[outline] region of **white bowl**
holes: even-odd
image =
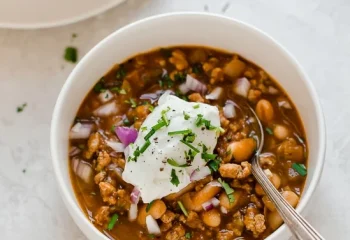
[[[323,116],[319,101],[313,86],[297,61],[279,44],[266,34],[251,26],[236,20],[218,15],[199,13],[172,13],[152,17],[136,22],[116,31],[98,44],[82,59],[71,74],[61,90],[54,110],[51,128],[51,151],[54,169],[61,194],[66,206],[74,220],[79,227],[89,239],[108,239],[97,230],[86,217],[80,208],[71,184],[68,168],[68,135],[70,127],[80,105],[87,94],[94,85],[114,64],[122,62],[128,58],[142,52],[146,52],[155,48],[182,45],[193,45],[206,46],[221,49],[238,54],[262,67],[281,84],[294,102],[301,116],[307,135],[309,150],[308,175],[305,188],[296,211],[301,212],[305,208],[313,193],[320,178],[324,162],[325,144],[325,129]],[[290,235],[284,224],[266,239],[285,239]]]

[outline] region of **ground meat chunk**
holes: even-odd
[[[253,204],[249,206],[248,207],[246,213],[244,217],[244,223],[246,227],[246,229],[251,231],[252,232],[254,237],[258,237],[261,233],[265,231],[266,228],[265,223],[265,219],[264,215],[260,214],[259,215],[256,208]]]
[[[242,162],[241,165],[231,163],[223,164],[220,165],[219,171],[222,177],[232,178],[237,179],[242,179],[248,177],[251,173],[251,164],[247,162]]]
[[[196,212],[192,211],[191,210],[188,214],[187,218],[183,217],[184,218],[180,218],[180,222],[181,221],[189,227],[195,229],[197,229],[204,230],[204,226],[202,221]]]
[[[97,165],[95,169],[98,172],[103,170],[105,166],[106,167],[111,161],[111,159],[109,155],[106,151],[102,151],[100,152],[99,152],[97,160]]]
[[[257,103],[257,102],[260,98],[262,94],[263,93],[259,90],[255,89],[250,89],[248,93],[248,100],[253,103]]]
[[[218,82],[223,82],[224,80],[224,74],[222,69],[220,68],[216,68],[212,70],[211,75],[210,84],[214,84],[213,85],[217,83]]]
[[[110,210],[108,206],[103,206],[99,208],[95,216],[96,224],[100,225],[101,226],[102,226],[108,222],[109,222],[110,216],[109,218],[110,212]]]
[[[230,122],[224,115],[222,110],[219,112],[220,118],[221,127],[226,128],[227,128],[227,127],[230,123]]]
[[[185,231],[184,227],[180,224],[179,224],[175,226],[166,234],[166,240],[178,240],[185,236]]]
[[[250,201],[255,204],[257,208],[262,208],[263,206],[263,205],[260,199],[254,194],[253,193],[250,197]]]
[[[233,188],[237,188],[245,190],[247,193],[251,193],[251,192],[253,188],[249,183],[243,183],[239,180],[238,179],[234,179],[231,185],[232,185]]]
[[[87,159],[91,159],[94,153],[98,150],[100,145],[102,141],[100,134],[97,132],[92,134],[91,134],[88,141],[87,146],[88,147],[86,151],[84,153],[84,157]]]
[[[210,58],[207,62],[203,64],[203,69],[207,74],[215,68],[213,67],[216,67],[218,65],[219,61],[217,58]]]
[[[115,187],[111,184],[106,182],[100,182],[99,185],[101,196],[104,202],[106,202],[110,204],[111,205],[115,205],[117,201],[116,196],[117,192]]]
[[[221,230],[221,231],[217,233],[217,235],[216,239],[219,240],[233,240],[235,236],[233,231],[229,230]]]
[[[259,161],[262,168],[264,168],[264,169],[273,167],[276,162],[276,156],[274,154],[270,153],[264,153],[259,156]]]
[[[186,59],[186,56],[182,51],[178,50],[174,50],[172,53],[172,57],[169,58],[169,62],[173,64],[176,68],[177,70],[181,71],[187,68],[188,68],[188,63]]]
[[[122,210],[129,210],[130,208],[131,202],[130,197],[130,193],[123,189],[118,189],[116,194],[117,200],[117,201],[116,205],[117,209]]]
[[[175,219],[176,215],[176,214],[169,210],[168,210],[160,217],[162,218],[160,218],[163,223],[169,223],[173,221]]]
[[[160,226],[161,233],[162,232],[166,232],[172,227],[172,223],[170,222],[168,223],[162,223]]]
[[[95,175],[94,180],[96,184],[98,184],[103,181],[107,174],[105,173],[107,172],[102,171],[100,172],[99,173]]]
[[[188,97],[191,102],[197,102],[204,103],[204,100],[202,96],[198,93],[193,93],[188,96]]]

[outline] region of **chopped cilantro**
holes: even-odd
[[[111,91],[116,92],[123,95],[127,94],[126,90],[118,87],[114,87],[110,89]]]
[[[185,129],[187,130],[183,130],[168,132],[168,134],[169,136],[176,135],[188,134],[192,132],[190,129]]]
[[[96,93],[100,93],[105,91],[107,89],[104,88],[102,83],[101,82],[101,81],[95,84],[97,85],[94,86],[94,90]]]
[[[147,126],[143,126],[145,127],[141,127],[141,131],[146,131],[147,130]]]
[[[27,103],[23,103],[23,104],[17,107],[17,111],[18,113],[23,111],[27,105]]]
[[[132,98],[128,99],[130,100],[126,100],[123,102],[130,104],[132,108],[136,108],[137,106],[137,102]]]
[[[162,89],[164,85],[164,84],[162,80],[157,81],[159,82],[159,85]]]
[[[166,126],[166,123],[163,121],[161,121],[159,122],[151,128],[155,130],[155,131],[158,130],[164,126]]]
[[[186,145],[190,148],[197,153],[199,153],[199,150],[189,143],[183,140],[181,140],[179,141]]]
[[[173,87],[174,83],[172,79],[170,78],[168,74],[166,74],[162,76],[161,80],[159,80],[159,83],[160,87],[165,87],[169,88]]]
[[[266,132],[270,135],[273,135],[273,133],[272,129],[271,129],[267,127],[265,128]]]
[[[77,61],[77,49],[74,47],[67,47],[65,50],[64,59],[69,62],[76,63]]]
[[[187,239],[191,239],[192,235],[190,232],[187,232],[185,235],[186,240]]]
[[[146,152],[145,151],[151,144],[151,143],[148,139],[141,148],[140,151],[140,153]]]
[[[129,119],[127,118],[126,117],[123,121],[123,124],[126,126],[131,126],[131,123]]]
[[[186,209],[182,203],[181,201],[177,201],[178,204],[183,213],[187,218],[188,214],[188,213]]]
[[[201,154],[202,159],[206,160],[207,161],[216,159],[217,155],[216,154],[212,154],[204,152]]]
[[[184,135],[184,136],[183,140],[188,143],[193,143],[196,137],[196,134],[191,131],[190,133]]]
[[[198,114],[195,123],[197,127],[201,127],[203,124],[207,130],[211,130],[218,129],[212,125],[211,126],[211,121],[210,121],[206,119],[204,119],[202,114]]]
[[[216,159],[209,161],[208,164],[209,168],[213,171],[211,172],[215,172],[218,171],[220,163],[220,160]]]
[[[115,225],[119,218],[119,215],[115,213],[112,217],[109,223],[108,224],[107,228],[109,231],[113,229]]]
[[[181,165],[177,163],[174,159],[169,158],[167,161],[168,163],[169,164],[175,167],[188,167],[188,165],[186,164],[181,164]]]
[[[200,63],[196,63],[198,64],[194,64],[192,67],[192,72],[196,74],[199,74],[203,72],[202,64]]]
[[[146,212],[150,212],[149,211],[155,200],[151,201],[146,207]]]
[[[201,105],[197,104],[193,106],[194,109],[198,109],[200,106]]]
[[[152,239],[154,239],[156,236],[153,234],[148,234],[148,237]]]
[[[126,72],[123,65],[120,65],[117,71],[115,76],[117,80],[118,78],[119,80],[124,78],[126,76]]]
[[[161,111],[162,119],[165,123],[167,127],[168,125],[169,127],[170,122],[167,117],[166,114],[170,109],[170,107],[168,107],[167,110],[163,110]]]
[[[302,176],[306,176],[307,174],[307,170],[304,164],[293,163],[292,166],[292,168]]]
[[[152,128],[144,138],[146,140],[148,140],[155,132],[156,131]]]
[[[234,190],[235,189],[233,189],[228,185],[230,184],[228,184],[220,178],[218,180],[220,184],[221,184],[225,191],[229,199],[229,202],[232,203],[235,201],[233,194]]]
[[[189,116],[185,111],[183,111],[184,119],[187,120],[190,118],[190,114]]]
[[[178,176],[177,177],[175,169],[172,169],[171,174],[171,183],[177,187],[180,183]]]
[[[174,80],[178,82],[182,83],[186,81],[186,73],[178,72],[174,75]]]

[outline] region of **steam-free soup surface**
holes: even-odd
[[[97,82],[80,106],[70,132],[70,162],[71,180],[81,207],[93,225],[111,239],[127,240],[146,239],[160,239],[171,240],[182,239],[205,240],[264,239],[282,224],[282,219],[252,174],[250,161],[259,143],[257,123],[247,110],[246,103],[253,107],[264,126],[265,142],[260,162],[268,178],[294,208],[298,205],[307,174],[307,147],[304,130],[297,110],[282,88],[262,69],[238,55],[207,48],[179,47],[160,49],[133,57],[117,65]]]

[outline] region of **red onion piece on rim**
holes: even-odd
[[[190,181],[197,181],[202,179],[211,174],[211,172],[209,168],[210,167],[205,166],[199,169],[200,170],[195,170],[191,173],[190,177]]]
[[[159,93],[161,94],[161,95],[158,101],[158,105],[163,105],[161,104],[165,103],[166,99],[169,95],[173,95],[175,93],[171,90],[167,90],[164,92]]]
[[[206,211],[208,211],[218,206],[219,206],[220,202],[217,198],[213,198],[211,199],[206,202],[202,204],[202,208]]]
[[[233,88],[235,93],[243,97],[247,98],[249,89],[250,89],[251,84],[247,78],[243,77],[244,78],[239,78],[235,83]]]
[[[94,125],[92,124],[83,124],[78,122],[71,128],[70,135],[70,139],[85,139],[89,138],[90,135],[93,129]]]
[[[207,89],[206,85],[202,83],[198,80],[192,77],[191,75],[187,74],[186,79],[186,84],[187,88],[195,92],[198,92],[202,94],[206,94],[204,93],[208,90]]]
[[[211,199],[211,201],[214,206],[215,207],[219,206],[220,202],[217,198],[215,198],[215,197]]]
[[[127,146],[131,143],[134,143],[138,135],[138,133],[136,129],[127,127],[117,127],[115,131],[120,141],[126,146]]]
[[[81,149],[77,148],[79,147],[73,146],[70,148],[69,155],[71,157],[78,155],[81,151]]]
[[[142,94],[140,97],[140,99],[145,100],[150,100],[152,104],[159,99],[159,94],[155,93],[150,93],[146,94]]]
[[[156,220],[150,215],[149,214],[146,218],[146,223],[147,229],[150,235],[151,234],[160,235],[161,233],[159,226]]]
[[[228,212],[226,208],[222,206],[221,205],[220,209],[223,214],[227,214]]]
[[[189,92],[190,90],[186,84],[187,83],[183,83],[179,85],[179,91],[183,94],[185,94]]]
[[[98,97],[99,97],[99,100],[103,103],[105,103],[109,101],[114,97],[113,93],[108,90],[105,91],[100,93]]]
[[[227,100],[223,109],[224,116],[227,118],[234,118],[236,115],[235,105],[232,101],[228,100],[228,102]]]
[[[268,89],[268,93],[274,95],[279,93],[279,91],[275,88],[271,86],[269,86]]]
[[[286,100],[278,100],[278,106],[281,107],[282,107],[286,109],[292,109],[292,107],[290,103]]]
[[[137,219],[138,209],[138,205],[134,203],[130,205],[130,207],[128,217],[130,221],[135,221]]]
[[[211,93],[205,96],[206,99],[211,100],[215,100],[219,99],[221,94],[222,94],[223,90],[224,89],[220,87],[216,87]]]
[[[138,204],[140,197],[140,192],[138,188],[136,187],[134,187],[133,191],[131,193],[130,198],[132,203],[137,204]]]

